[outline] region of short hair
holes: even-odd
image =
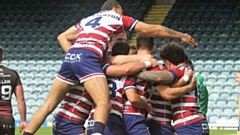
[[[189,66],[194,72],[194,66],[191,60],[189,58],[186,62],[187,66]]]
[[[112,50],[112,56],[121,55],[128,55],[129,54],[130,46],[128,43],[124,42],[118,42],[114,44]]]
[[[172,63],[175,65],[177,65],[181,63],[186,62],[186,60],[185,62],[186,57],[183,47],[177,43],[173,42],[169,42],[171,43],[164,44],[161,48],[159,52],[159,55],[161,59],[170,61]]]
[[[113,7],[117,7],[120,6],[120,3],[115,0],[108,0],[102,5],[101,10],[101,11],[106,10],[112,10]]]
[[[144,49],[151,50],[153,48],[154,44],[154,37],[153,37],[149,35],[143,34],[139,34],[137,38],[137,46],[136,44],[138,50],[139,49]]]

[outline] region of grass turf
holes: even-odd
[[[236,130],[211,130],[210,133],[210,135],[236,135]],[[41,127],[35,135],[52,135],[52,128],[50,127]],[[21,135],[19,132],[19,127],[16,127],[15,131],[15,135]]]

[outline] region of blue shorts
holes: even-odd
[[[177,135],[209,135],[209,129],[208,122],[206,120],[203,120],[190,124],[178,127],[176,129],[175,128]]]
[[[81,83],[86,81],[92,78],[97,77],[105,77],[105,76],[102,69],[101,59],[97,54],[92,51],[84,49],[78,49],[80,48],[76,49],[70,49],[66,54],[64,60],[62,64],[59,72],[57,76],[58,79],[71,85],[75,85],[80,80]]]
[[[174,129],[171,124],[157,124],[152,122],[148,122],[149,128],[149,132],[150,130],[151,135],[173,135],[174,131],[175,133]]]
[[[123,120],[122,118],[124,130],[124,135],[126,134],[127,135],[150,135],[150,132],[148,131],[147,124],[144,117],[143,117],[139,115],[123,114]]]
[[[78,122],[66,119],[56,114],[56,115],[53,121],[53,126],[52,131],[53,129],[53,135],[85,135],[84,128],[83,124],[82,124]]]
[[[111,114],[110,112],[109,117],[107,123],[104,129],[104,135],[123,135],[123,134],[122,118],[121,117],[115,114]],[[94,115],[92,114],[89,119],[89,121],[87,129],[87,135],[91,135],[92,134],[93,124],[94,126],[93,121],[93,117]]]

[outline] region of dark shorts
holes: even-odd
[[[0,115],[0,135],[14,135],[15,133],[14,118],[12,116]]]
[[[174,129],[171,124],[157,124],[152,122],[148,122],[149,128],[149,132],[150,130],[151,135],[173,135],[174,131],[175,133]]]
[[[138,115],[124,114],[123,117],[123,123],[124,131],[124,135],[150,135],[150,132],[148,131],[147,124],[144,117]]]
[[[123,134],[122,118],[121,117],[115,114],[111,114],[110,112],[109,117],[107,123],[104,129],[104,135],[123,135]],[[91,135],[94,123],[93,120],[94,122],[93,117],[93,115],[91,115],[88,121],[87,134],[90,135]]]
[[[56,115],[53,121],[53,125],[52,129],[53,131],[53,135],[85,135],[84,128],[83,124],[76,121],[69,120],[62,117],[58,115]]]
[[[92,78],[97,77],[105,77],[104,73],[103,72],[101,63],[101,59],[97,54],[92,51],[84,49],[70,49],[66,54],[64,60],[62,64],[59,72],[57,76],[58,79],[71,85],[73,85],[77,83],[80,80],[81,83],[86,81]]]
[[[182,126],[176,128],[176,131],[177,135],[209,135],[209,129],[208,122],[206,120],[203,120],[190,124]]]

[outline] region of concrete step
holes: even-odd
[[[147,21],[164,21],[164,18],[160,18],[156,17],[154,18],[150,17],[152,18],[149,17],[148,18],[144,18],[144,22]]]
[[[168,15],[166,14],[157,14],[159,15],[152,14],[148,14],[148,16],[147,14],[145,18],[164,18]]]

